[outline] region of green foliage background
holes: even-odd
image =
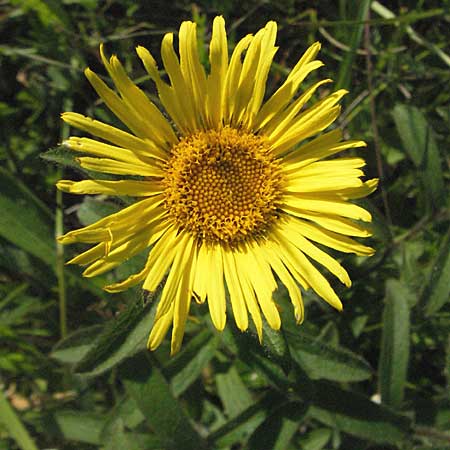
[[[450,276],[448,195],[450,126],[450,11],[448,1],[428,0],[250,1],[244,0],[200,1],[126,0],[14,0],[1,2],[0,92],[0,449],[131,450],[170,449],[288,450],[353,449],[450,449]],[[378,251],[373,258],[342,257],[354,282],[351,290],[337,288],[346,308],[341,315],[306,292],[307,320],[296,328],[284,289],[275,292],[284,317],[282,334],[265,330],[265,346],[260,348],[253,332],[238,333],[231,317],[223,334],[214,331],[205,306],[194,305],[182,352],[170,359],[167,341],[152,355],[144,349],[151,323],[156,299],[145,301],[139,289],[111,296],[100,287],[142,263],[134,260],[101,279],[81,279],[80,269],[63,266],[76,249],[56,248],[54,235],[92,221],[121,207],[107,199],[57,195],[53,183],[62,176],[76,180],[89,175],[76,170],[67,154],[58,149],[39,155],[62,141],[70,132],[58,117],[62,111],[71,110],[114,122],[82,75],[86,65],[104,76],[98,53],[99,42],[105,42],[109,53],[117,53],[135,80],[156,100],[154,88],[138,63],[133,47],[145,44],[157,56],[163,33],[176,30],[183,19],[197,20],[202,54],[206,59],[211,20],[217,14],[225,15],[231,43],[263,26],[271,18],[279,24],[278,51],[268,90],[272,91],[310,43],[319,40],[324,44],[320,56],[327,66],[308,79],[330,77],[349,91],[339,123],[350,136],[367,140],[368,176],[381,176],[381,188],[364,204],[375,216],[372,244]]]

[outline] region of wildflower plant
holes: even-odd
[[[157,348],[172,325],[171,353],[179,351],[191,302],[207,303],[213,324],[219,332],[224,329],[228,310],[232,310],[237,327],[244,332],[249,327],[249,315],[262,341],[263,317],[274,331],[281,327],[279,310],[273,298],[278,280],[287,287],[297,323],[303,322],[304,312],[301,290],[312,289],[337,310],[343,309],[340,300],[316,264],[323,266],[349,288],[351,284],[349,275],[339,262],[319,246],[368,257],[374,251],[353,238],[369,236],[370,212],[350,201],[369,195],[376,189],[378,179],[362,180],[364,159],[352,156],[334,157],[345,150],[366,146],[361,140],[342,140],[341,129],[327,130],[340,114],[339,101],[348,91],[338,90],[307,106],[318,89],[332,80],[324,79],[305,89],[300,88],[307,75],[324,64],[316,58],[321,44],[315,43],[306,50],[280,87],[265,99],[266,85],[275,52],[277,24],[272,21],[254,35],[247,35],[237,43],[230,56],[223,17],[216,17],[213,23],[209,54],[209,74],[200,63],[195,23],[186,21],[181,24],[178,36],[179,57],[174,48],[172,32],[165,35],[161,45],[161,55],[168,82],[162,79],[155,58],[141,45],[136,50],[157,90],[163,111],[128,77],[117,56],[107,58],[104,47],[100,47],[102,61],[118,92],[109,88],[101,78],[88,68],[84,73],[104,103],[128,127],[128,132],[73,112],[61,115],[65,122],[98,138],[71,137],[63,144],[79,154],[78,161],[84,169],[138,179],[72,181],[62,180],[57,183],[58,189],[75,194],[100,194],[137,197],[135,203],[86,227],[66,233],[58,239],[63,245],[77,242],[95,245],[68,262],[87,266],[82,275],[91,277],[110,271],[126,260],[149,248],[147,260],[141,271],[104,288],[109,292],[118,292],[140,283],[145,291],[154,292],[167,273],[148,343],[149,350]]]
[[[300,2],[175,2],[68,0],[61,2],[5,2],[2,12],[3,40],[0,47],[2,139],[0,177],[0,449],[131,450],[170,449],[197,450],[444,449],[449,447],[449,288],[448,173],[442,151],[450,146],[448,71],[448,12],[439,3],[405,0],[399,8],[380,1],[311,2],[302,11]],[[41,153],[59,141],[62,145]]]

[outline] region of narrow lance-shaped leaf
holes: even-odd
[[[386,282],[386,290],[381,349],[379,369],[380,390],[383,403],[395,408],[399,408],[403,400],[404,392],[406,381],[409,357],[410,338],[409,334],[410,324],[410,314],[408,300],[410,293],[402,283],[396,280],[392,279]]]
[[[208,440],[210,443],[210,448],[220,448],[230,446],[237,442],[240,442],[245,436],[249,436],[265,419],[268,415],[270,411],[276,409],[287,402],[285,397],[276,393],[270,391],[264,395],[256,402],[231,419],[225,424],[209,435]]]
[[[224,373],[217,373],[215,377],[218,394],[222,403],[225,414],[230,418],[235,417],[254,403],[250,392],[247,388],[239,375],[238,371],[234,365]]]
[[[434,132],[428,123],[424,115],[418,108],[411,106],[398,104],[395,107],[392,114],[402,143],[405,151],[409,156],[418,170],[418,174],[421,178],[423,187],[427,195],[426,200],[434,209],[438,209],[442,206],[445,194],[444,183],[439,150],[435,137]]]
[[[247,364],[251,368],[256,370],[263,375],[266,380],[271,384],[284,391],[290,387],[290,382],[283,368],[291,364],[286,362],[282,364],[280,360],[280,355],[275,354],[270,352],[271,347],[266,348],[260,345],[256,336],[249,333],[243,333],[232,327],[225,329],[222,335],[227,346],[232,352],[237,354],[241,360]]]
[[[210,360],[213,358],[219,343],[217,336],[212,335],[210,329],[205,330],[190,340],[174,358],[171,358],[163,369],[164,374],[171,382],[173,394],[177,397],[183,393],[201,374],[201,373]]]
[[[77,410],[57,410],[54,414],[44,417],[43,422],[44,428],[49,435],[53,435],[64,438],[65,440],[88,443],[88,444],[99,445],[101,441],[100,439],[101,433],[106,421],[105,417],[98,413],[89,413]]]
[[[155,365],[150,363],[148,355],[142,353],[128,360],[121,366],[121,374],[126,389],[137,405],[154,431],[164,441],[164,448],[175,450],[181,449],[186,450],[200,450],[206,447],[206,443],[194,429],[191,424],[188,417],[171,392],[169,384]]]
[[[368,398],[358,393],[343,389],[329,382],[321,381],[315,381],[311,394],[311,405],[309,413],[313,418],[326,425],[358,437],[369,440],[371,442],[397,444],[408,440],[412,432],[410,419],[394,412],[385,406],[376,404]],[[300,385],[297,389],[300,395],[305,395]]]
[[[296,401],[284,404],[280,408],[273,410],[265,421],[257,428],[248,441],[246,449],[250,450],[284,450],[288,447],[290,442],[304,420],[306,415],[308,404]]]
[[[103,328],[101,325],[95,325],[83,328],[72,333],[66,338],[58,342],[54,347],[51,354],[51,357],[63,363],[70,364],[75,364],[80,362],[84,358],[91,348],[95,340],[99,335]]]
[[[0,235],[20,248],[39,259],[50,266],[54,267],[55,255],[55,247],[53,225],[53,219],[48,210],[21,181],[9,173],[4,169],[0,167]]]
[[[421,297],[421,303],[425,305],[425,312],[427,316],[429,316],[439,311],[444,304],[450,300],[450,227],[445,237],[440,244],[441,248],[432,269],[428,282],[425,287]]]
[[[96,339],[87,353],[75,367],[75,372],[87,376],[97,376],[117,365],[126,358],[135,354],[145,348],[148,334],[152,324],[155,311],[156,301],[148,303],[143,307],[141,299],[138,299],[115,319],[106,324],[102,332]]]
[[[372,370],[369,364],[361,357],[344,348],[330,345],[323,342],[316,337],[310,335],[297,327],[294,332],[290,330],[285,332],[289,345],[291,354],[293,358],[311,378],[321,378],[336,381],[344,381],[348,382],[365,380],[372,376]]]

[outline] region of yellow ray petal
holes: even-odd
[[[146,70],[157,86],[158,94],[163,105],[178,128],[183,134],[187,134],[190,128],[183,113],[183,109],[180,105],[179,99],[177,97],[174,88],[166,84],[160,77],[156,63],[154,59],[148,50],[142,46],[138,46],[135,50],[142,61]]]
[[[149,137],[145,124],[139,116],[123,102],[123,100],[112,90],[93,72],[88,67],[85,71],[85,75],[99,96],[105,103],[110,110],[137,136],[141,138],[145,138]]]
[[[147,141],[139,138],[119,129],[95,120],[77,113],[69,112],[61,113],[61,118],[67,123],[72,126],[89,133],[95,136],[113,143],[126,150],[126,152],[139,154],[145,156],[152,156],[153,145]],[[79,142],[86,142],[86,140],[71,137],[69,142],[76,139],[79,139]],[[88,140],[92,142],[96,142],[98,141]]]
[[[372,179],[365,182],[362,186],[350,188],[340,191],[339,194],[342,198],[347,199],[356,199],[366,197],[375,191],[378,185],[379,179]]]
[[[146,249],[150,244],[153,228],[149,226],[145,229],[133,234],[132,236],[119,245],[118,245],[113,249],[104,257],[98,260],[85,269],[83,276],[91,278],[111,270],[126,260],[131,258]]]
[[[271,241],[267,241],[263,248],[263,254],[266,260],[271,266],[279,278],[281,282],[288,290],[290,298],[294,308],[294,313],[297,323],[303,322],[304,316],[304,307],[300,290],[293,277],[289,272],[283,262],[283,255],[280,251],[279,245]]]
[[[344,235],[360,237],[368,237],[372,235],[371,229],[366,225],[361,225],[351,220],[336,216],[328,216],[322,213],[304,212],[296,212],[294,216],[314,222],[326,229]]]
[[[231,307],[232,305],[233,314],[236,324],[241,331],[247,330],[248,326],[248,314],[247,309],[237,273],[237,267],[233,256],[232,251],[223,250],[224,269],[224,273],[230,297]]]
[[[246,116],[243,121],[249,129],[253,129],[256,116],[260,110],[264,97],[267,79],[273,58],[278,48],[274,45],[276,40],[277,26],[275,22],[271,21],[267,23],[264,29],[264,34],[261,40],[261,46],[258,65],[255,77],[251,82],[253,83],[253,91],[247,106],[246,107]]]
[[[351,286],[351,280],[346,270],[332,257],[314,245],[300,234],[297,224],[299,221],[294,219],[282,225],[282,232],[285,237],[302,252],[322,265],[338,278],[342,283],[349,287]]]
[[[283,209],[290,213],[295,215],[296,211],[302,212],[311,212],[323,213],[327,215],[332,215],[341,216],[357,220],[368,222],[372,220],[371,214],[367,211],[359,206],[343,201],[336,196],[317,194],[306,194],[289,195],[285,195]]]
[[[223,274],[223,263],[222,250],[220,245],[215,245],[207,248],[209,264],[209,272],[207,280],[207,299],[212,322],[217,330],[221,331],[224,329],[226,322],[226,307],[225,292]]]
[[[173,33],[168,33],[164,35],[161,46],[161,56],[166,72],[169,77],[171,85],[173,90],[174,100],[183,116],[183,126],[187,129],[194,130],[199,129],[199,124],[196,117],[196,112],[194,102],[190,90],[181,70],[181,69],[178,57],[173,47]],[[178,100],[182,98],[182,102]]]
[[[312,61],[317,54],[320,48],[320,43],[316,42],[311,46],[300,59],[296,65],[289,74],[287,78],[280,88],[275,92],[263,106],[259,112],[255,121],[256,128],[262,128],[286,106],[287,106],[297,91],[301,83],[311,71],[315,70],[324,64],[320,61]]]
[[[210,276],[209,271],[210,273],[211,267],[209,264],[209,256],[208,252],[207,245],[203,242],[200,247],[197,257],[197,269],[195,273],[194,286],[194,291],[197,296],[200,303],[205,302],[207,294],[208,277]]]
[[[288,179],[293,179],[303,177],[310,177],[314,176],[321,177],[331,176],[335,174],[348,176],[349,170],[361,168],[365,166],[366,164],[364,159],[356,157],[342,157],[331,160],[314,162],[298,170],[294,173],[286,174]]]
[[[323,145],[308,145],[315,141],[312,142],[301,147],[290,154],[283,160],[283,165],[285,168],[286,173],[295,172],[321,159],[331,156],[347,149],[353,148],[364,147],[367,145],[364,141],[346,141],[338,143],[330,143],[324,142]],[[338,130],[333,130],[332,134]]]
[[[157,195],[152,197],[136,202],[116,213],[107,216],[88,226],[69,232],[62,236],[58,237],[58,243],[67,244],[78,242],[85,242],[81,237],[86,233],[94,232],[95,231],[99,233],[99,238],[97,242],[104,240],[108,240],[112,239],[112,233],[120,232],[126,228],[130,228],[130,224],[134,224],[146,226],[148,216],[151,218],[165,211],[159,206],[164,199],[163,195]]]
[[[144,197],[152,196],[160,193],[164,190],[160,182],[144,181],[123,180],[117,181],[95,180],[85,180],[77,182],[66,180],[61,180],[56,183],[57,188],[65,192],[76,194],[103,194],[110,195]]]
[[[342,304],[341,302],[327,280],[311,263],[301,251],[287,241],[281,233],[277,232],[276,237],[282,248],[283,253],[288,254],[294,259],[299,270],[309,284],[315,292],[332,306],[338,310],[342,310]]]
[[[343,190],[351,188],[355,188],[363,186],[363,182],[358,177],[365,175],[362,171],[349,171],[349,174],[330,177],[301,177],[288,183],[285,188],[286,192],[302,194],[303,193],[325,193],[327,192],[334,193],[338,190]]]
[[[120,62],[116,56],[112,56],[109,63],[104,53],[104,48],[101,44],[100,51],[103,63],[114,82],[128,108],[134,112],[146,125],[146,137],[161,146],[165,147],[169,144],[175,144],[178,140],[172,128],[160,111],[148,98],[129,78]]]
[[[212,34],[209,51],[210,71],[207,82],[207,111],[208,127],[214,129],[220,129],[223,116],[223,108],[225,85],[225,79],[228,67],[228,53],[227,38],[225,28],[225,22],[222,16],[214,18]]]
[[[340,106],[336,106],[328,110],[323,111],[312,117],[307,121],[302,121],[301,125],[294,130],[282,136],[272,144],[272,151],[277,157],[288,151],[300,142],[322,131],[332,124],[340,114],[341,108]]]
[[[101,241],[100,243],[86,251],[69,260],[66,264],[72,264],[85,265],[95,261],[100,258],[104,257],[107,253],[108,249],[107,248],[107,244]]]
[[[57,237],[60,244],[71,244],[76,242],[85,243],[97,243],[103,241],[111,241],[111,233],[110,229],[106,228],[102,229],[92,229],[85,227],[80,229],[69,232],[62,236]]]
[[[300,233],[309,239],[325,246],[347,253],[354,253],[363,256],[369,256],[373,255],[374,251],[372,248],[365,246],[350,238],[333,232],[299,219],[296,223]],[[320,221],[318,221],[319,225]]]
[[[193,293],[192,288],[195,270],[195,258],[197,250],[197,246],[194,243],[193,239],[189,239],[191,245],[188,245],[183,256],[183,260],[181,263],[180,271],[181,275],[174,300],[174,311],[173,328],[171,342],[171,355],[177,354],[181,346],[185,329],[185,325],[191,302],[192,294]]]
[[[278,255],[296,282],[300,284],[305,291],[311,287],[303,275],[300,271],[295,259],[290,254],[285,252],[284,249],[277,240],[276,235],[274,235],[272,240],[266,242],[265,244],[268,248],[272,248],[274,252]]]
[[[76,159],[82,167],[89,170],[105,173],[125,175],[134,175],[163,178],[164,173],[160,168],[142,163],[138,164],[128,163],[106,158],[81,157]]]
[[[247,259],[242,251],[237,251],[233,253],[239,281],[246,304],[248,310],[255,325],[260,343],[262,343],[262,321],[260,308],[256,299],[253,287],[248,277],[248,273],[253,267],[249,268]]]
[[[162,231],[161,236],[157,241],[150,251],[144,268],[139,272],[130,276],[125,280],[105,286],[104,289],[108,292],[120,292],[137,284],[146,279],[148,280],[150,271],[153,270],[153,283],[149,282],[146,284],[150,292],[154,292],[156,290],[156,286],[159,284],[171,263],[173,259],[175,250],[173,229],[169,226],[166,226]],[[164,262],[169,265],[165,267],[160,264],[162,253],[165,249],[173,249],[172,253],[168,255],[164,258]]]
[[[147,343],[147,348],[152,351],[156,349],[161,343],[166,335],[169,328],[173,321],[174,311],[174,304],[172,303],[169,310],[163,315],[157,319],[156,318],[151,331]]]
[[[172,225],[161,237],[151,250],[148,257],[147,263],[150,269],[149,270],[142,288],[151,292],[155,291],[174,260],[182,235],[177,235],[177,229]]]
[[[310,154],[315,155],[332,147],[338,145],[342,138],[342,131],[338,128],[331,131],[324,133],[308,142],[295,149],[291,152],[282,157],[282,164],[287,168],[298,163],[308,159]]]
[[[285,110],[273,115],[272,120],[266,123],[262,129],[264,133],[270,136],[273,142],[274,142],[281,136],[288,132],[293,121],[303,107],[311,98],[319,87],[332,81],[331,79],[325,79],[319,81],[310,87],[300,96],[288,106]]]
[[[187,257],[191,258],[191,252],[194,245],[194,241],[190,235],[185,232],[181,232],[179,236],[180,236],[176,246],[176,250],[174,253],[173,262],[169,271],[168,270],[168,275],[165,285],[169,287],[163,291],[156,315],[156,318],[167,312],[171,303],[173,303],[179,284],[180,284],[183,271],[187,270],[185,262]],[[170,264],[165,267],[169,268]],[[146,284],[144,284],[145,289]]]
[[[251,41],[243,61],[241,72],[235,95],[235,105],[232,123],[233,125],[238,126],[243,122],[245,123],[247,109],[253,93],[255,79],[257,75],[262,51],[261,45],[264,35],[268,34],[273,35],[273,22],[269,22],[264,29],[259,30]]]
[[[268,323],[272,329],[278,330],[281,325],[281,319],[277,308],[272,298],[273,293],[277,287],[277,285],[272,273],[269,263],[265,261],[263,253],[259,245],[253,245],[245,255],[247,262],[246,268],[250,282],[256,294],[257,299],[263,313]]]
[[[235,47],[231,57],[225,80],[225,91],[224,114],[224,119],[225,123],[231,123],[232,118],[235,113],[237,94],[236,88],[238,85],[242,70],[242,63],[241,58],[243,53],[248,47],[253,39],[253,36],[248,35],[241,39]]]
[[[287,137],[291,138],[294,136],[306,136],[305,128],[325,122],[325,118],[329,117],[329,112],[335,108],[335,106],[348,91],[341,89],[326,97],[315,104],[300,114],[296,115],[289,114],[272,133],[271,132],[269,137],[274,146],[281,145]],[[306,94],[312,89],[308,89],[305,93],[307,100],[311,96]],[[316,134],[324,128],[320,128],[309,136]],[[305,102],[301,102],[302,106]],[[314,88],[317,84],[313,86]]]
[[[196,30],[197,25],[192,22],[186,21],[181,24],[179,31],[179,42],[180,64],[183,76],[187,83],[194,101],[194,106],[198,123],[202,128],[206,123],[206,116],[205,111],[207,84],[205,71],[200,62],[198,51],[197,31]]]
[[[124,162],[135,164],[141,164],[145,161],[153,161],[149,158],[141,159],[133,151],[103,143],[89,138],[71,137],[69,139],[64,141],[62,144],[77,152],[86,153],[97,156],[102,156]]]

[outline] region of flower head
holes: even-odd
[[[106,105],[128,127],[129,133],[70,111],[61,115],[67,123],[100,139],[71,137],[64,144],[83,155],[78,159],[81,166],[94,171],[135,177],[116,181],[90,180],[77,182],[62,180],[56,185],[63,191],[78,194],[101,194],[137,197],[136,203],[93,224],[60,236],[59,241],[65,244],[80,242],[95,245],[69,262],[87,266],[83,275],[90,277],[109,271],[136,254],[149,248],[147,262],[140,272],[104,288],[110,292],[119,292],[142,282],[145,290],[154,291],[167,274],[148,343],[150,350],[158,347],[172,324],[172,354],[179,350],[191,301],[207,302],[213,324],[219,331],[225,327],[228,297],[238,329],[246,330],[251,316],[261,340],[263,316],[273,329],[279,329],[281,324],[278,308],[272,297],[278,279],[287,287],[297,322],[303,321],[303,305],[300,287],[313,290],[333,307],[342,309],[341,302],[326,279],[312,262],[322,265],[348,287],[352,282],[339,262],[315,244],[359,255],[371,255],[374,251],[351,238],[370,236],[370,231],[360,223],[372,221],[369,212],[348,200],[365,197],[376,189],[377,180],[362,181],[364,160],[357,157],[328,158],[347,149],[366,146],[362,141],[342,141],[342,132],[338,129],[319,134],[333,123],[341,111],[338,102],[347,92],[340,89],[309,107],[305,106],[320,86],[331,81],[326,78],[301,91],[300,85],[308,74],[323,65],[316,57],[321,45],[315,42],[303,55],[279,88],[264,102],[265,86],[275,52],[276,23],[270,22],[253,36],[249,35],[239,41],[229,58],[224,19],[215,17],[209,51],[210,72],[206,73],[199,58],[195,23],[182,22],[179,32],[179,58],[174,49],[172,33],[166,34],[162,40],[161,55],[168,82],[162,80],[154,58],[144,47],[137,47],[137,53],[156,86],[165,115],[129,78],[116,56],[107,59],[101,46],[102,60],[118,91],[114,92],[95,74],[87,68],[86,76]]]

